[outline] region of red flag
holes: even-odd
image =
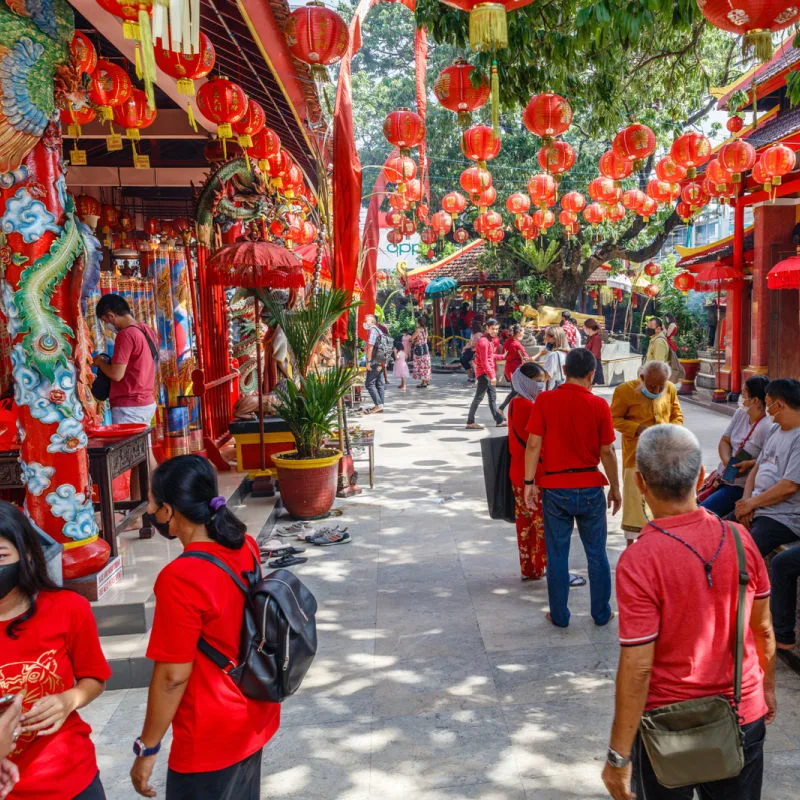
[[[415,43],[415,75],[417,112],[424,122],[426,118],[427,100],[426,81],[428,54],[426,28],[422,27],[416,30]],[[422,197],[429,205],[430,201],[430,178],[426,154],[426,140],[423,138],[419,145],[419,171],[422,190]]]

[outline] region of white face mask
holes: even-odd
[[[739,409],[746,409],[745,404],[744,397],[740,396],[737,404]]]

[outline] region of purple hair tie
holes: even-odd
[[[226,505],[226,501],[225,497],[221,496],[216,496],[210,501],[209,505],[211,509],[215,512],[219,511],[220,508]]]

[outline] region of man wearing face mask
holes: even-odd
[[[663,323],[661,318],[653,317],[648,320],[647,326],[651,336],[646,355],[645,362],[658,361],[668,364],[670,360],[670,350],[668,341],[666,335],[663,330]]]
[[[654,425],[667,423],[683,424],[683,417],[675,385],[669,381],[670,369],[662,360],[649,361],[641,368],[639,378],[619,385],[615,390],[611,405],[611,411],[614,427],[622,436],[623,486],[623,505],[622,528],[629,544],[635,541],[647,521],[643,499],[635,481],[636,463],[636,451],[639,438],[643,432]]]
[[[364,319],[363,328],[367,337],[366,352],[366,362],[367,370],[365,382],[365,386],[375,406],[368,413],[382,413],[384,404],[385,380],[385,369],[389,354],[393,345],[392,340],[382,332],[377,323],[377,318],[373,315],[366,315]],[[384,343],[384,339],[388,340],[388,345]]]

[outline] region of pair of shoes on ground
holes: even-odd
[[[317,530],[299,534],[297,538],[302,541],[318,546],[330,546],[348,543],[352,540],[347,527],[341,529],[339,525],[332,527],[324,527]]]

